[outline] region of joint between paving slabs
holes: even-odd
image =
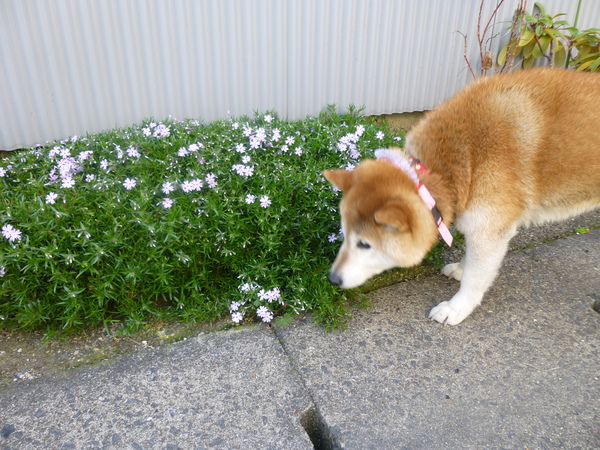
[[[283,340],[279,335],[276,327],[271,327],[271,329],[288,359],[293,372],[300,381],[311,402],[311,406],[299,415],[300,423],[308,435],[311,442],[316,450],[336,450],[342,448],[331,429],[325,420],[318,407],[311,392],[296,365],[294,359],[287,349]]]

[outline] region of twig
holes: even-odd
[[[488,21],[484,29],[482,36],[479,36],[479,29],[480,25],[478,22],[478,37],[482,62],[485,61],[486,57],[490,51],[484,53],[485,42],[490,42],[493,37],[485,41],[485,39],[493,22],[495,23],[495,19],[497,15],[500,8],[505,0],[498,0],[496,6],[494,10],[490,16]],[[479,23],[481,20],[481,11],[483,3],[483,0],[481,1],[480,11],[478,21]],[[482,64],[482,76],[487,68],[485,70]],[[494,67],[496,67],[494,62]]]
[[[468,57],[467,52],[467,35],[457,30],[456,32],[462,35],[463,36],[464,44],[464,49],[463,56],[474,79],[476,79],[477,78],[473,68]]]

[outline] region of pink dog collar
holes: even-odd
[[[445,224],[433,198],[427,188],[419,180],[417,174],[418,173],[428,176],[429,172],[427,170],[419,160],[413,157],[406,158],[396,151],[388,149],[381,149],[374,151],[377,159],[387,160],[401,169],[406,173],[417,186],[418,193],[427,206],[433,213],[440,236],[448,246],[452,246],[453,237],[448,228]]]
[[[423,184],[419,183],[418,186],[418,192],[420,196],[423,200],[427,206],[432,212],[438,228],[438,231],[441,237],[448,246],[452,246],[453,237],[448,228],[443,221],[443,219],[439,211],[435,205],[436,203],[427,188]]]

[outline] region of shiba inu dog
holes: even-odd
[[[452,224],[466,237],[466,254],[462,261],[444,267],[441,273],[460,281],[460,290],[448,301],[443,301],[431,310],[429,317],[439,322],[451,325],[461,323],[479,304],[496,277],[510,241],[520,227],[565,219],[600,207],[600,74],[576,72],[571,70],[543,68],[485,77],[473,82],[446,102],[429,112],[407,135],[404,149],[385,149],[376,152],[377,160],[365,160],[353,170],[331,170],[323,172],[326,178],[343,191],[340,209],[344,241],[329,275],[329,280],[342,288],[356,287],[374,275],[393,267],[409,267],[420,262],[440,236],[450,244],[452,238],[447,228]]]

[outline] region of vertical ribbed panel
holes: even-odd
[[[0,149],[15,149],[76,135],[135,124],[147,117],[195,117],[206,121],[273,109],[288,120],[316,114],[331,103],[344,110],[350,104],[365,107],[365,114],[382,114],[429,109],[449,97],[472,79],[463,58],[463,38],[456,30],[468,34],[469,57],[476,67],[479,60],[475,37],[480,0],[176,0],[4,0],[0,2]],[[600,26],[600,1],[584,0],[578,27]],[[497,51],[501,35],[509,24],[517,0],[506,0],[498,17],[492,51]],[[569,21],[574,22],[577,0],[545,0],[544,4],[551,13],[567,12]],[[485,0],[483,18],[487,19],[496,5],[496,0]]]

